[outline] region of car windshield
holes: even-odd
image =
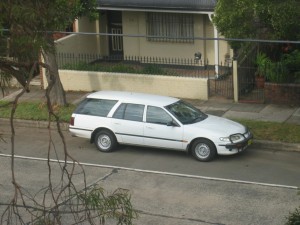
[[[173,115],[183,124],[190,124],[199,122],[207,118],[208,116],[204,113],[190,104],[181,100],[165,107],[169,112]]]

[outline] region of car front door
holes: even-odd
[[[144,124],[144,141],[145,145],[149,146],[165,148],[179,149],[183,149],[183,139],[182,141],[183,133],[183,129],[163,108],[151,106],[147,106],[146,121]]]

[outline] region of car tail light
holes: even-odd
[[[70,121],[70,125],[73,126],[74,126],[75,118],[76,117],[71,117]]]

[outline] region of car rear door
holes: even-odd
[[[121,143],[139,145],[143,145],[144,126],[143,125],[143,117],[145,105],[138,104],[122,103],[115,112],[113,116],[112,123],[113,129],[118,139]]]

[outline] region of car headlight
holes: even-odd
[[[230,142],[229,137],[221,137],[220,140],[225,142],[229,142],[229,140]]]
[[[220,140],[226,142],[236,142],[241,140],[245,137],[241,134],[234,134],[232,135],[228,136],[230,137],[221,137]]]

